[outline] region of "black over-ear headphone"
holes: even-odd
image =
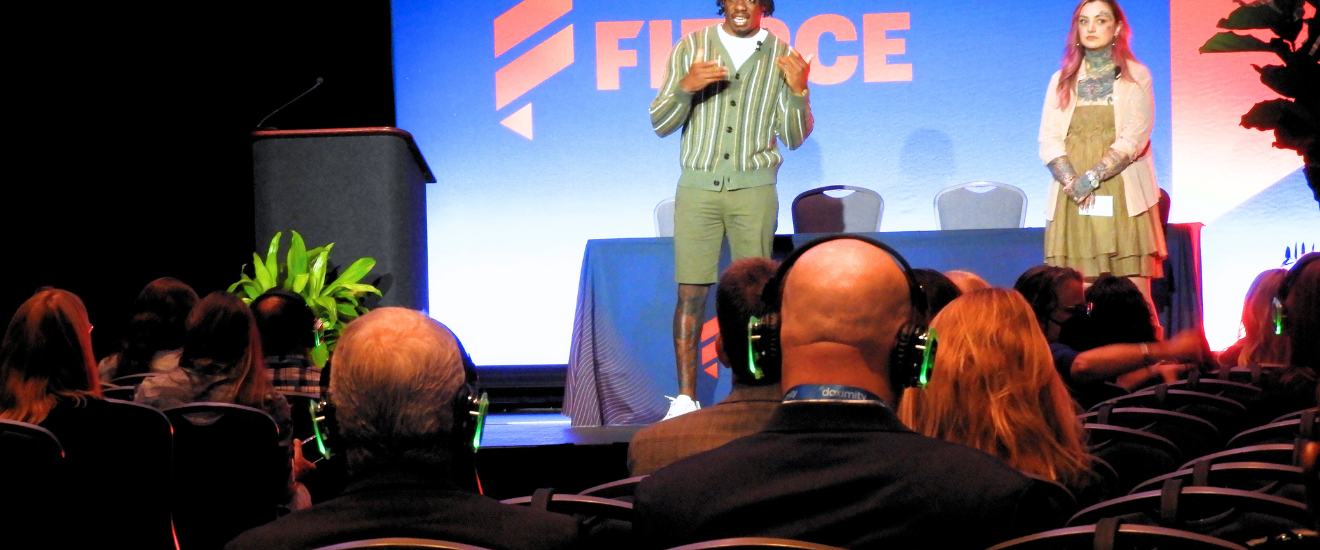
[[[1275,296],[1272,300],[1272,315],[1275,327],[1275,335],[1281,335],[1285,334],[1287,314],[1284,304],[1289,294],[1291,287],[1302,274],[1307,265],[1320,258],[1320,254],[1307,254],[1297,261],[1285,276]]]
[[[458,343],[465,375],[465,381],[456,394],[453,403],[453,422],[451,432],[453,447],[457,451],[456,458],[477,453],[484,433],[484,427],[489,405],[488,395],[484,392],[479,392],[477,385],[477,372],[474,364],[460,342]],[[311,406],[314,430],[319,452],[328,459],[332,456],[332,445],[339,437],[334,405],[327,390],[320,402]]]
[[[768,313],[760,318],[753,317],[749,325],[749,367],[755,375],[779,377],[782,357],[779,338],[782,286],[790,270],[805,252],[823,243],[843,239],[862,241],[883,250],[899,264],[908,283],[912,312],[908,322],[900,328],[889,360],[890,379],[895,389],[911,387],[924,387],[930,376],[937,344],[936,336],[919,320],[927,309],[926,295],[917,282],[907,261],[896,250],[877,240],[854,234],[836,234],[815,239],[794,250],[780,266],[775,275],[764,285],[763,298]]]

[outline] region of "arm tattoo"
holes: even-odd
[[[1094,165],[1090,171],[1095,173],[1100,181],[1105,181],[1114,177],[1120,173],[1131,163],[1131,159],[1126,155],[1113,149],[1109,149],[1099,162]]]
[[[1048,162],[1047,166],[1053,175],[1054,179],[1066,187],[1072,183],[1076,178],[1077,174],[1066,155],[1055,158]]]

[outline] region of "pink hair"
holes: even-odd
[[[1084,48],[1080,44],[1078,39],[1079,33],[1078,21],[1081,9],[1090,2],[1103,2],[1109,5],[1113,10],[1116,22],[1122,28],[1114,38],[1112,45],[1112,57],[1120,72],[1120,77],[1135,83],[1135,79],[1128,69],[1128,61],[1138,62],[1131,51],[1128,41],[1131,31],[1125,14],[1115,0],[1082,0],[1077,6],[1074,12],[1061,64],[1061,73],[1056,92],[1059,99],[1058,109],[1065,109],[1071,103],[1072,91],[1076,84],[1079,71],[1082,65]]]

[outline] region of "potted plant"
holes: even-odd
[[[1304,15],[1306,2],[1314,8],[1320,7],[1320,0],[1260,0],[1248,3],[1238,0],[1240,6],[1218,22],[1218,27],[1227,30],[1212,36],[1198,51],[1202,53],[1250,52],[1272,52],[1282,60],[1282,65],[1253,66],[1261,76],[1261,82],[1283,97],[1259,102],[1242,117],[1241,126],[1264,131],[1272,130],[1275,136],[1274,148],[1295,150],[1303,156],[1305,176],[1316,200],[1320,202],[1320,142],[1317,138],[1320,122],[1320,45],[1316,38],[1320,31],[1314,16],[1308,19]],[[1230,31],[1256,29],[1271,31],[1275,36],[1267,42],[1256,37]],[[1306,38],[1301,39],[1303,28]]]
[[[284,262],[277,262],[282,232],[277,232],[270,242],[265,261],[257,254],[253,254],[254,276],[248,277],[245,264],[240,272],[240,280],[229,287],[227,291],[238,293],[246,304],[272,288],[283,288],[302,296],[317,318],[315,346],[310,357],[316,365],[324,366],[335,346],[342,328],[349,322],[368,311],[361,301],[369,294],[382,295],[374,285],[358,283],[377,263],[373,258],[362,258],[355,261],[329,284],[325,283],[333,243],[308,250],[301,235],[291,230],[291,243]]]

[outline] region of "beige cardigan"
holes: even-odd
[[[1149,140],[1154,120],[1154,106],[1150,72],[1145,66],[1134,61],[1128,61],[1128,69],[1135,82],[1120,77],[1114,83],[1114,96],[1116,140],[1109,148],[1136,159],[1121,172],[1125,187],[1126,205],[1129,216],[1139,215],[1158,203],[1160,194],[1155,177]],[[1066,109],[1059,110],[1056,90],[1061,73],[1056,71],[1051,79],[1045,100],[1039,134],[1040,156],[1044,163],[1067,154],[1064,141],[1077,101],[1077,93],[1074,85],[1073,100]],[[1046,220],[1053,220],[1055,205],[1062,186],[1054,180],[1049,187],[1046,205]],[[1091,166],[1073,166],[1079,173],[1089,170]]]

